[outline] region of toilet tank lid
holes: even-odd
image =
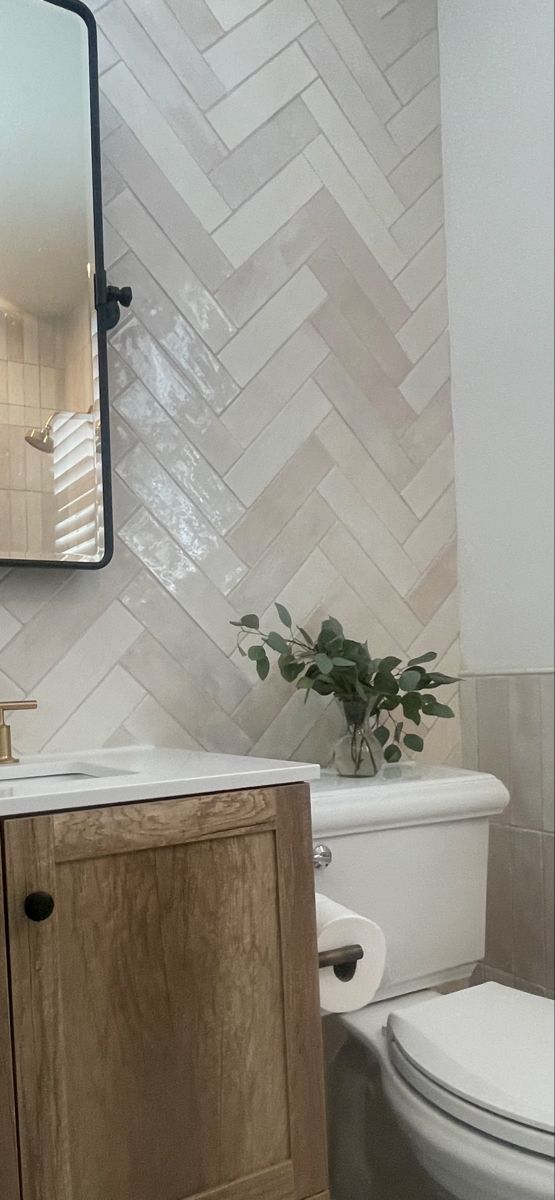
[[[551,1000],[493,983],[489,983],[423,1002],[408,1009],[390,1013],[388,1028],[399,1048],[412,1065],[444,1089],[478,1107],[533,1128],[553,1133],[554,1126],[554,1006]]]
[[[386,767],[374,779],[356,779],[338,776],[334,771],[323,771],[321,778],[311,784],[313,824],[315,834],[328,836],[390,828],[487,817],[500,813],[508,805],[509,795],[504,785],[492,775],[455,768],[422,766],[414,761]]]

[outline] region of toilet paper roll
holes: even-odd
[[[364,956],[358,963],[353,979],[347,983],[338,978],[332,966],[320,969],[320,1003],[324,1013],[345,1013],[357,1011],[370,1003],[376,994],[384,974],[386,955],[386,940],[383,932],[377,924],[320,894],[316,894],[318,951],[330,950],[358,943],[363,948]]]

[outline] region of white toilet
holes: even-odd
[[[330,850],[315,857],[330,864],[317,870],[316,890],[378,922],[387,937],[387,959],[384,979],[373,1003],[358,1013],[334,1019],[336,1045],[350,1043],[350,1053],[338,1056],[334,1079],[334,1109],[339,1115],[334,1138],[345,1136],[343,1155],[351,1180],[343,1196],[339,1183],[333,1200],[370,1200],[376,1193],[366,1172],[376,1129],[364,1126],[364,1103],[360,1098],[348,1117],[350,1091],[379,1064],[382,1089],[395,1116],[401,1142],[409,1144],[420,1171],[418,1187],[399,1194],[398,1200],[438,1197],[457,1200],[554,1200],[554,1134],[553,1001],[490,983],[443,994],[436,988],[468,978],[484,953],[489,817],[503,810],[509,800],[505,787],[490,775],[409,764],[389,768],[375,780],[350,780],[327,774],[312,786],[314,840]],[[386,1195],[397,1200],[395,1189]]]

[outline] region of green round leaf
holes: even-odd
[[[423,703],[423,709],[426,714],[440,718],[450,719],[455,717],[455,713],[449,706],[440,703],[430,697],[424,705]]]
[[[382,672],[389,673],[398,666],[400,665],[401,659],[393,656],[389,656],[381,660],[379,664],[380,669]]]
[[[385,695],[389,695],[393,696],[398,694],[399,689],[399,685],[396,679],[389,672],[383,671],[381,667],[373,682],[373,685],[378,691],[382,691]]]
[[[247,614],[241,618],[241,625],[246,628],[250,629],[259,630],[259,617],[255,614]]]
[[[385,758],[388,763],[394,763],[400,760],[402,756],[401,751],[397,745],[393,744],[387,746],[385,750]]]
[[[278,632],[271,632],[266,639],[266,644],[273,650],[281,654],[288,654],[290,649],[289,645],[283,637]]]
[[[399,685],[402,690],[406,692],[411,692],[418,688],[421,681],[421,673],[416,670],[407,670],[400,676]]]
[[[404,736],[404,744],[410,749],[417,752],[421,752],[424,748],[424,740],[418,735],[409,733]]]
[[[255,662],[267,658],[266,653],[262,645],[252,645],[248,651],[248,657]]]
[[[390,734],[388,729],[384,726],[380,726],[374,730],[374,735],[382,747],[385,747],[389,740]]]

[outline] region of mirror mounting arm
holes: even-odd
[[[108,332],[116,327],[121,317],[121,307],[129,308],[132,302],[133,294],[131,287],[120,288],[107,284],[105,275],[101,283],[97,276],[95,281],[96,301],[96,307],[98,315],[99,326],[102,331]]]

